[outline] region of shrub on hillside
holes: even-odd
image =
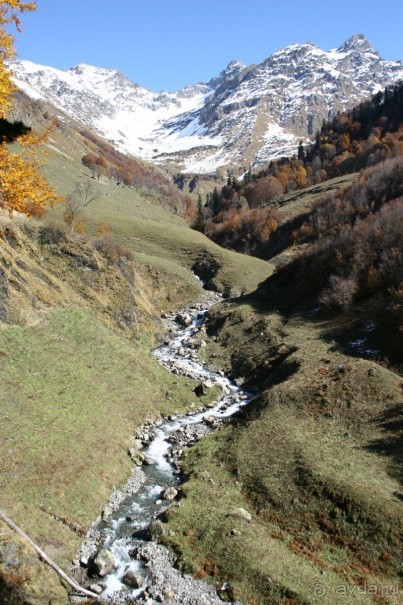
[[[53,223],[46,223],[41,227],[38,238],[41,244],[58,244],[67,241],[68,238],[66,229],[64,225]]]
[[[329,285],[322,293],[319,298],[320,303],[326,308],[330,310],[347,310],[352,304],[354,295],[357,290],[357,285],[354,279],[348,278],[343,278],[333,274],[329,279]]]
[[[114,264],[118,263],[120,259],[124,258],[128,260],[132,260],[133,256],[130,249],[119,244],[114,238],[107,234],[104,234],[100,236],[93,239],[93,244],[96,249],[110,262]]]
[[[364,173],[364,177],[367,184],[367,197],[379,204],[384,203],[403,194],[403,157],[400,156],[392,159],[388,159],[379,166],[367,169]]]
[[[314,202],[309,216],[300,228],[294,234],[295,240],[300,241],[312,240],[323,236],[334,235],[338,232],[346,231],[347,227],[353,226],[359,221],[375,213],[384,205],[403,194],[403,157],[398,157],[386,161],[373,168],[366,169],[362,174],[359,181],[354,182],[351,186],[340,192],[334,192],[326,194]]]

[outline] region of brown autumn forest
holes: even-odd
[[[297,298],[315,297],[323,309],[333,312],[347,311],[355,301],[367,300],[377,307],[378,319],[383,318],[393,332],[400,329],[403,323],[403,277],[401,243],[403,235],[403,85],[399,84],[379,93],[370,100],[324,124],[314,143],[306,149],[300,144],[297,157],[275,161],[257,174],[248,173],[242,182],[229,176],[225,187],[207,196],[207,203],[195,220],[194,227],[201,230],[218,243],[229,248],[270,259],[293,241],[299,251],[291,262],[277,264],[278,279],[294,283],[293,296]],[[284,193],[299,190],[352,172],[357,173],[357,179],[343,188],[326,193],[312,202],[310,210],[299,218],[291,232],[288,224],[285,236],[280,228],[276,199]],[[270,245],[271,239],[276,239],[276,247]]]
[[[199,211],[193,225],[219,244],[236,250],[262,256],[259,252],[263,244],[267,243],[278,227],[277,200],[282,194],[305,188],[345,174],[361,171],[361,185],[369,178],[373,184],[377,177],[368,169],[403,154],[403,84],[386,89],[348,112],[336,115],[333,120],[324,123],[314,142],[307,149],[300,144],[297,155],[291,158],[284,158],[271,162],[269,166],[255,174],[249,171],[241,182],[229,175],[227,183],[221,190],[208,194],[204,207],[199,206]],[[306,236],[303,230],[296,237]],[[377,205],[373,211],[380,210]]]

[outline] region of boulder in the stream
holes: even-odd
[[[218,419],[213,416],[206,416],[204,419],[205,424],[206,424],[212,428],[214,429],[218,429],[221,425],[222,424]]]
[[[145,541],[151,539],[150,537],[150,533],[148,529],[149,528],[139,528],[141,529],[137,529],[132,535],[132,538],[139,540]]]
[[[113,554],[107,549],[103,548],[97,552],[89,563],[89,573],[98,575],[99,577],[103,577],[112,572],[116,568],[116,563]]]
[[[189,313],[178,313],[176,317],[176,322],[183,326],[184,327],[189,327],[192,323],[192,319]]]
[[[162,496],[164,500],[173,500],[177,496],[178,492],[174,487],[168,487],[163,491]]]
[[[139,466],[142,464],[143,454],[143,453],[139,451],[136,447],[130,447],[128,451],[128,454],[134,463]]]
[[[153,541],[157,542],[161,540],[165,534],[165,530],[163,524],[159,521],[154,520],[150,524],[148,530],[149,539]]]
[[[130,570],[123,575],[122,581],[126,586],[137,589],[141,587],[144,582],[144,578],[142,575]]]
[[[156,465],[157,463],[157,461],[152,457],[147,454],[146,453],[143,457],[143,463],[146,465]]]

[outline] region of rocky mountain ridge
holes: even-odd
[[[112,141],[118,148],[147,160],[188,173],[211,173],[221,167],[230,167],[239,175],[248,167],[261,165],[277,157],[294,153],[300,139],[307,141],[313,137],[323,120],[360,102],[385,87],[403,78],[403,61],[384,61],[365,36],[357,34],[336,49],[325,52],[311,42],[291,45],[276,52],[258,65],[246,66],[238,61],[232,61],[219,75],[208,82],[188,86],[176,92],[152,92],[133,82],[117,71],[82,64],[65,71],[21,61],[13,63],[14,82],[33,99],[44,99]]]

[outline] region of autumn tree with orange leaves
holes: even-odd
[[[39,153],[44,151],[39,146],[46,140],[47,132],[39,134],[29,131],[16,137],[20,146],[19,154],[11,152],[4,134],[0,139],[0,208],[11,214],[18,212],[31,216],[38,216],[40,209],[47,205],[52,205],[62,199],[54,193],[51,187],[39,173],[42,163]],[[8,27],[13,25],[21,32],[19,15],[25,11],[34,11],[37,5],[33,2],[22,2],[18,0],[0,0],[0,118],[4,121],[12,106],[12,95],[14,88],[8,63],[15,55],[13,36],[7,31]]]

